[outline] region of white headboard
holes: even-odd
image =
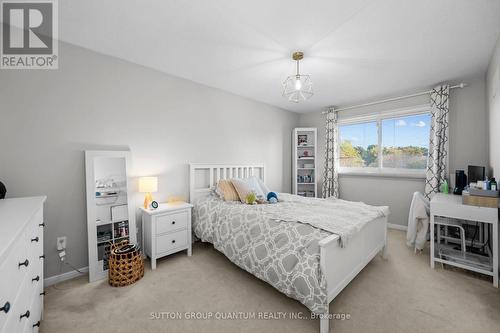
[[[265,173],[263,164],[215,164],[193,163],[189,163],[189,182],[190,186],[189,197],[190,202],[193,202],[197,198],[205,196],[209,194],[211,189],[215,186],[220,179],[243,178],[248,178],[254,176],[259,178],[263,181],[265,181]]]

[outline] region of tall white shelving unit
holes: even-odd
[[[317,197],[317,128],[295,128],[293,131],[292,145],[293,171],[292,179],[293,189],[292,188],[293,194],[309,197]]]

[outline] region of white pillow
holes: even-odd
[[[254,178],[257,182],[260,188],[263,193],[265,198],[266,198],[268,193],[271,192],[269,188],[266,185],[260,178],[254,176],[250,178]]]
[[[241,202],[246,204],[246,199],[247,195],[251,193],[255,193],[258,198],[265,198],[265,195],[262,190],[256,178],[250,178],[244,179],[236,178],[234,179],[230,179],[237,192]]]

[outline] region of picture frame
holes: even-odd
[[[297,135],[297,140],[298,140],[297,144],[300,146],[307,146],[308,140],[308,136],[304,134],[305,135]]]

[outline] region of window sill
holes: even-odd
[[[369,177],[392,178],[414,179],[416,180],[425,179],[426,177],[425,173],[400,172],[388,172],[372,171],[374,172],[366,171],[338,171],[339,176],[346,176],[365,177]]]

